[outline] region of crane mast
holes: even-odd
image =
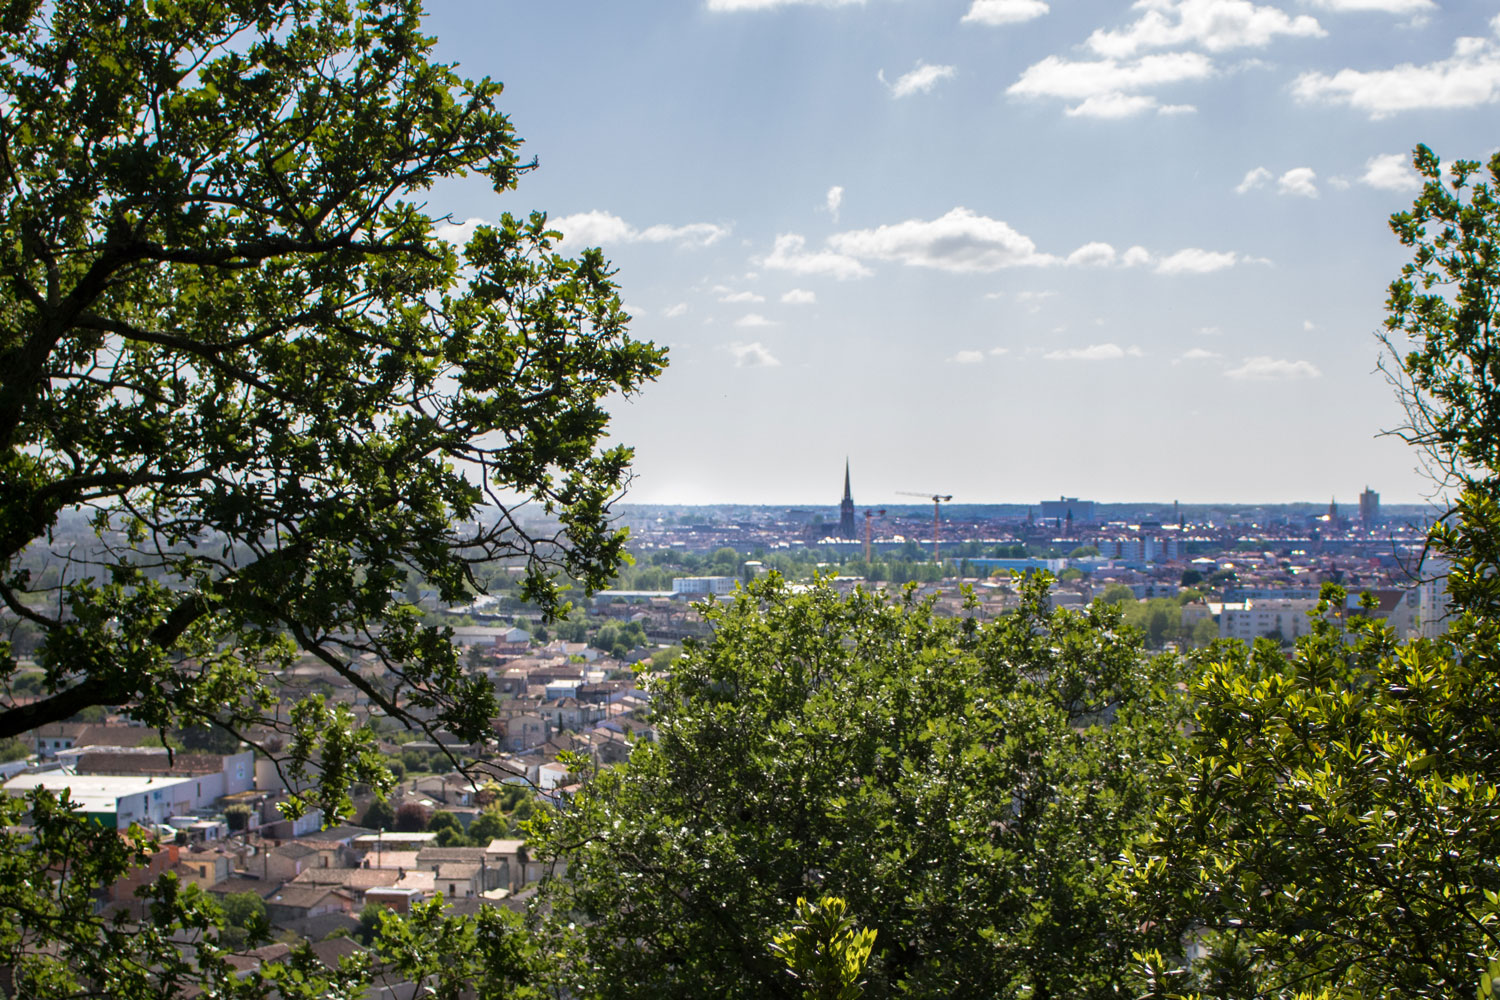
[[[934,518],[933,523],[933,542],[934,562],[940,566],[939,542],[940,534],[940,503],[953,500],[953,496],[934,493],[928,493],[905,491],[896,491],[902,495],[929,498],[933,503]]]

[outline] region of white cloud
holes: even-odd
[[[1190,361],[1215,359],[1221,357],[1220,353],[1202,348],[1193,347],[1184,352],[1179,359]]]
[[[722,12],[767,10],[787,6],[814,6],[833,7],[864,4],[865,0],[706,0],[705,6],[708,10]]]
[[[1231,267],[1242,259],[1233,251],[1217,252],[1197,248],[1188,248],[1176,252],[1160,260],[1155,267],[1156,274],[1201,274],[1214,272]]]
[[[805,238],[796,234],[781,234],[776,237],[771,254],[760,260],[760,266],[806,275],[821,275],[843,280],[867,277],[873,272],[853,257],[828,250],[805,252]]]
[[[665,309],[663,314],[668,318],[677,318],[685,314],[689,308],[687,303],[677,303]]]
[[[442,222],[436,226],[434,232],[436,237],[460,248],[466,246],[478,226],[485,225],[486,221],[480,218],[469,218],[462,223]]]
[[[1087,46],[1100,55],[1115,58],[1129,58],[1146,49],[1196,45],[1213,52],[1249,47],[1264,47],[1278,36],[1321,37],[1327,34],[1314,18],[1305,14],[1293,17],[1276,7],[1255,5],[1247,0],[1138,0],[1134,7],[1146,11],[1139,19],[1124,29],[1115,31],[1097,30],[1087,40]]]
[[[1239,185],[1234,189],[1236,194],[1244,194],[1251,190],[1261,187],[1273,177],[1271,171],[1264,167],[1257,166],[1246,173]]]
[[[748,328],[767,327],[776,325],[774,321],[768,319],[760,314],[750,313],[735,321],[734,325],[737,327]]]
[[[618,216],[605,212],[596,210],[591,212],[578,213],[549,220],[549,226],[564,233],[563,243],[569,247],[584,246],[600,246],[613,243],[655,243],[674,242],[685,245],[708,246],[729,235],[729,228],[709,223],[694,223],[681,226],[654,225],[642,230],[637,229]]]
[[[1318,197],[1315,170],[1304,166],[1287,170],[1278,180],[1278,191],[1282,194],[1313,198]]]
[[[961,350],[948,360],[954,363],[963,364],[967,365],[981,363],[984,359],[984,353],[977,350]]]
[[[1375,155],[1366,162],[1366,172],[1358,179],[1361,183],[1378,189],[1405,192],[1416,191],[1422,187],[1422,178],[1411,165],[1409,156],[1401,153]]]
[[[829,188],[825,198],[825,206],[827,211],[831,214],[835,221],[837,221],[844,194],[844,188],[839,185],[835,185]]]
[[[792,289],[782,295],[779,300],[784,304],[795,305],[807,305],[816,303],[816,295],[812,290]]]
[[[738,292],[730,292],[721,296],[719,301],[725,303],[760,303],[765,301],[764,296],[751,291],[740,291]]]
[[[1310,332],[1317,329],[1317,325],[1310,320],[1304,320],[1302,326],[1305,331]]]
[[[1057,291],[1049,290],[1043,291],[1023,291],[1016,293],[1015,297],[1018,304],[1026,306],[1029,313],[1036,314],[1040,312],[1044,301],[1057,295]]]
[[[1045,353],[1043,357],[1048,360],[1071,361],[1096,361],[1117,360],[1127,356],[1127,351],[1113,343],[1104,343],[1081,348],[1060,349]],[[1139,356],[1139,348],[1133,348],[1132,353]]]
[[[757,341],[747,344],[737,342],[729,344],[727,348],[735,360],[735,367],[778,367],[782,363],[774,357],[766,347]]]
[[[1197,52],[1176,52],[1150,55],[1139,59],[1124,61],[1111,58],[1083,61],[1066,60],[1057,56],[1049,56],[1027,68],[1007,90],[1008,95],[1031,98],[1050,97],[1081,102],[1068,110],[1073,115],[1116,118],[1160,108],[1156,99],[1145,95],[1129,96],[1147,89],[1206,78],[1214,74],[1213,62],[1207,57]],[[1189,107],[1173,105],[1174,111]]]
[[[1073,251],[1066,259],[1066,263],[1071,266],[1104,266],[1114,263],[1117,257],[1116,251],[1110,244],[1102,242],[1090,242]]]
[[[1010,353],[1010,349],[1008,347],[999,346],[989,349],[988,354],[998,357]]]
[[[1139,245],[1135,245],[1127,249],[1121,258],[1121,264],[1126,267],[1148,266],[1152,261],[1152,257],[1149,251]]]
[[[1422,66],[1406,63],[1387,70],[1363,71],[1344,69],[1332,75],[1310,72],[1302,74],[1292,84],[1293,94],[1300,100],[1345,105],[1366,113],[1373,119],[1384,118],[1399,112],[1422,109],[1467,108],[1500,101],[1500,47],[1494,40],[1476,37],[1463,37],[1456,40],[1452,57]]]
[[[1088,98],[1077,105],[1066,109],[1065,114],[1071,117],[1088,117],[1106,119],[1117,119],[1135,116],[1158,107],[1159,103],[1155,97],[1147,95],[1129,95],[1121,93],[1109,93]]]
[[[972,0],[970,8],[961,20],[965,23],[975,23],[993,26],[1025,22],[1047,14],[1050,9],[1048,4],[1042,0]]]
[[[851,258],[870,258],[955,272],[983,272],[1018,266],[1035,266],[1056,263],[1056,258],[1039,252],[1031,239],[1017,232],[1004,222],[976,214],[958,206],[936,220],[910,220],[873,229],[847,231],[833,236],[828,240],[835,250]]]
[[[888,84],[892,97],[897,99],[921,93],[929,93],[940,81],[952,78],[956,73],[956,67],[949,65],[931,65],[919,61],[915,68],[899,77],[894,84]],[[878,76],[881,81],[885,82],[883,71]]]
[[[1439,8],[1433,0],[1311,0],[1315,6],[1338,12],[1381,12],[1399,15],[1433,13]]]
[[[1308,361],[1279,359],[1263,356],[1246,357],[1241,366],[1224,372],[1228,377],[1238,380],[1296,380],[1318,378],[1322,373]]]

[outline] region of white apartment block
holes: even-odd
[[[1299,637],[1311,633],[1311,620],[1307,614],[1320,603],[1315,599],[1285,598],[1253,598],[1246,601],[1243,608],[1225,607],[1220,617],[1220,637],[1235,638],[1250,643],[1256,638],[1278,634],[1284,642],[1290,643]]]
[[[735,577],[685,577],[672,579],[672,590],[673,594],[704,595],[727,595],[733,592],[738,581]]]

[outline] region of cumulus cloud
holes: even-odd
[[[743,328],[748,328],[767,327],[776,325],[775,322],[759,314],[754,313],[750,313],[735,321],[734,325]]]
[[[865,0],[706,0],[705,7],[711,11],[723,12],[767,10],[787,6],[813,6],[834,7],[864,4]]]
[[[1160,107],[1158,100],[1154,96],[1144,95],[1129,95],[1121,93],[1110,93],[1087,98],[1077,105],[1067,108],[1065,114],[1071,117],[1086,117],[1106,119],[1116,119],[1132,117]]]
[[[816,303],[816,294],[812,291],[798,288],[790,290],[781,296],[780,300],[783,304],[796,305],[807,305]]]
[[[1308,361],[1298,360],[1278,359],[1263,355],[1245,358],[1241,366],[1225,371],[1226,376],[1238,380],[1297,380],[1317,378],[1321,375],[1320,371]]]
[[[771,254],[760,260],[760,266],[806,275],[819,275],[844,280],[867,277],[872,273],[867,267],[851,256],[829,250],[807,251],[805,238],[797,234],[781,234],[776,237]]]
[[[1318,197],[1315,170],[1304,166],[1287,170],[1278,180],[1278,191],[1282,194],[1313,198]]]
[[[1304,73],[1293,82],[1292,91],[1299,100],[1349,106],[1378,120],[1403,111],[1434,109],[1471,108],[1500,101],[1500,47],[1492,38],[1464,37],[1456,40],[1453,55],[1446,59],[1419,66],[1408,62],[1387,70],[1363,71],[1344,69],[1331,75],[1315,72]]]
[[[958,206],[936,220],[910,220],[873,229],[855,230],[834,235],[829,241],[834,250],[849,257],[896,261],[904,264],[956,272],[983,272],[1018,266],[1034,266],[1055,263],[1057,258],[1038,252],[1033,241],[1002,221],[979,215]]]
[[[1434,12],[1439,8],[1433,0],[1312,0],[1315,6],[1337,12],[1381,12],[1399,15],[1422,15]]]
[[[1098,29],[1087,40],[1088,47],[1100,55],[1115,58],[1128,58],[1148,49],[1193,45],[1215,52],[1250,47],[1265,47],[1277,36],[1320,37],[1327,35],[1315,18],[1307,15],[1290,16],[1277,7],[1256,5],[1248,0],[1139,0],[1133,6],[1145,13],[1126,28],[1113,31]]]
[[[465,246],[472,237],[476,228],[487,223],[482,218],[470,218],[461,223],[442,222],[435,226],[434,233],[437,238],[459,247]]]
[[[719,301],[726,303],[759,303],[765,301],[764,296],[751,291],[740,291],[738,292],[729,292],[721,296]]]
[[[1204,79],[1213,75],[1215,67],[1208,57],[1196,52],[1157,53],[1133,60],[1109,58],[1094,60],[1070,60],[1051,55],[1027,68],[1007,90],[1008,95],[1025,98],[1058,98],[1077,102],[1067,113],[1080,116],[1120,118],[1153,110],[1190,111],[1187,105],[1162,106],[1155,97],[1139,92],[1162,86]]]
[[[568,246],[598,246],[621,243],[675,243],[694,246],[708,246],[727,236],[730,230],[726,227],[709,223],[695,223],[679,226],[659,224],[638,230],[617,215],[596,210],[591,212],[577,213],[549,220],[550,227],[561,231],[564,236],[563,243]]]
[[[1110,244],[1102,242],[1090,242],[1080,247],[1067,256],[1066,263],[1071,266],[1104,266],[1114,263],[1117,258],[1116,252]]]
[[[685,314],[689,308],[687,303],[678,303],[668,307],[664,311],[664,315],[668,318],[677,318]]]
[[[1139,348],[1132,348],[1130,352],[1113,343],[1104,343],[1085,347],[1054,350],[1043,355],[1045,360],[1070,361],[1105,361],[1122,359],[1130,353],[1138,357],[1141,353]]]
[[[976,350],[960,350],[948,360],[954,363],[961,364],[974,364],[981,363],[984,359],[984,352]]]
[[[972,0],[971,6],[961,21],[965,23],[975,23],[993,26],[1020,23],[1040,17],[1048,13],[1050,9],[1049,4],[1041,0]]]
[[[1379,189],[1401,192],[1410,192],[1422,188],[1422,178],[1411,165],[1409,156],[1401,153],[1375,155],[1366,162],[1366,170],[1358,180],[1365,185]]]
[[[1167,275],[1178,274],[1200,274],[1209,273],[1232,267],[1243,259],[1240,255],[1232,251],[1211,251],[1199,248],[1188,248],[1176,252],[1158,261],[1155,266],[1156,273]]]
[[[1009,353],[1010,349],[1008,347],[998,346],[989,349],[988,353],[992,356],[1002,356]]]
[[[838,184],[830,187],[825,197],[825,208],[831,214],[835,221],[837,221],[844,194],[844,188]]]
[[[1247,172],[1238,186],[1234,189],[1236,194],[1244,194],[1251,190],[1261,187],[1269,181],[1273,175],[1267,168],[1258,166]]]
[[[735,367],[778,367],[782,363],[774,357],[766,347],[757,341],[748,344],[735,342],[728,345],[727,349],[734,358]]]
[[[1217,352],[1201,348],[1194,347],[1186,351],[1180,356],[1180,360],[1192,361],[1209,360],[1219,358],[1221,355]]]
[[[931,65],[919,61],[915,68],[899,77],[894,83],[887,83],[893,98],[901,98],[931,92],[936,85],[943,80],[952,78],[956,73],[956,67],[949,65]],[[886,82],[883,71],[877,75],[882,82]]]

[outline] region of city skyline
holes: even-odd
[[[1312,501],[1375,486],[1390,503],[1420,503],[1434,490],[1409,447],[1380,433],[1402,416],[1376,365],[1386,286],[1407,257],[1385,225],[1417,192],[1408,154],[1423,141],[1444,159],[1485,157],[1496,147],[1490,126],[1500,91],[1500,20],[1490,5],[1419,0],[1151,0],[1050,5],[1040,0],[829,0],[683,0],[647,6],[442,3],[428,15],[439,57],[507,84],[500,102],[540,166],[502,197],[471,181],[440,184],[427,201],[453,240],[505,211],[547,210],[568,252],[599,244],[617,267],[634,334],[671,348],[668,372],[633,399],[612,404],[614,440],[635,447],[637,477],[627,503],[805,503],[828,494],[827,473],[849,455],[862,504],[929,490],[970,502],[1022,503],[1053,494],[1236,503]]]

